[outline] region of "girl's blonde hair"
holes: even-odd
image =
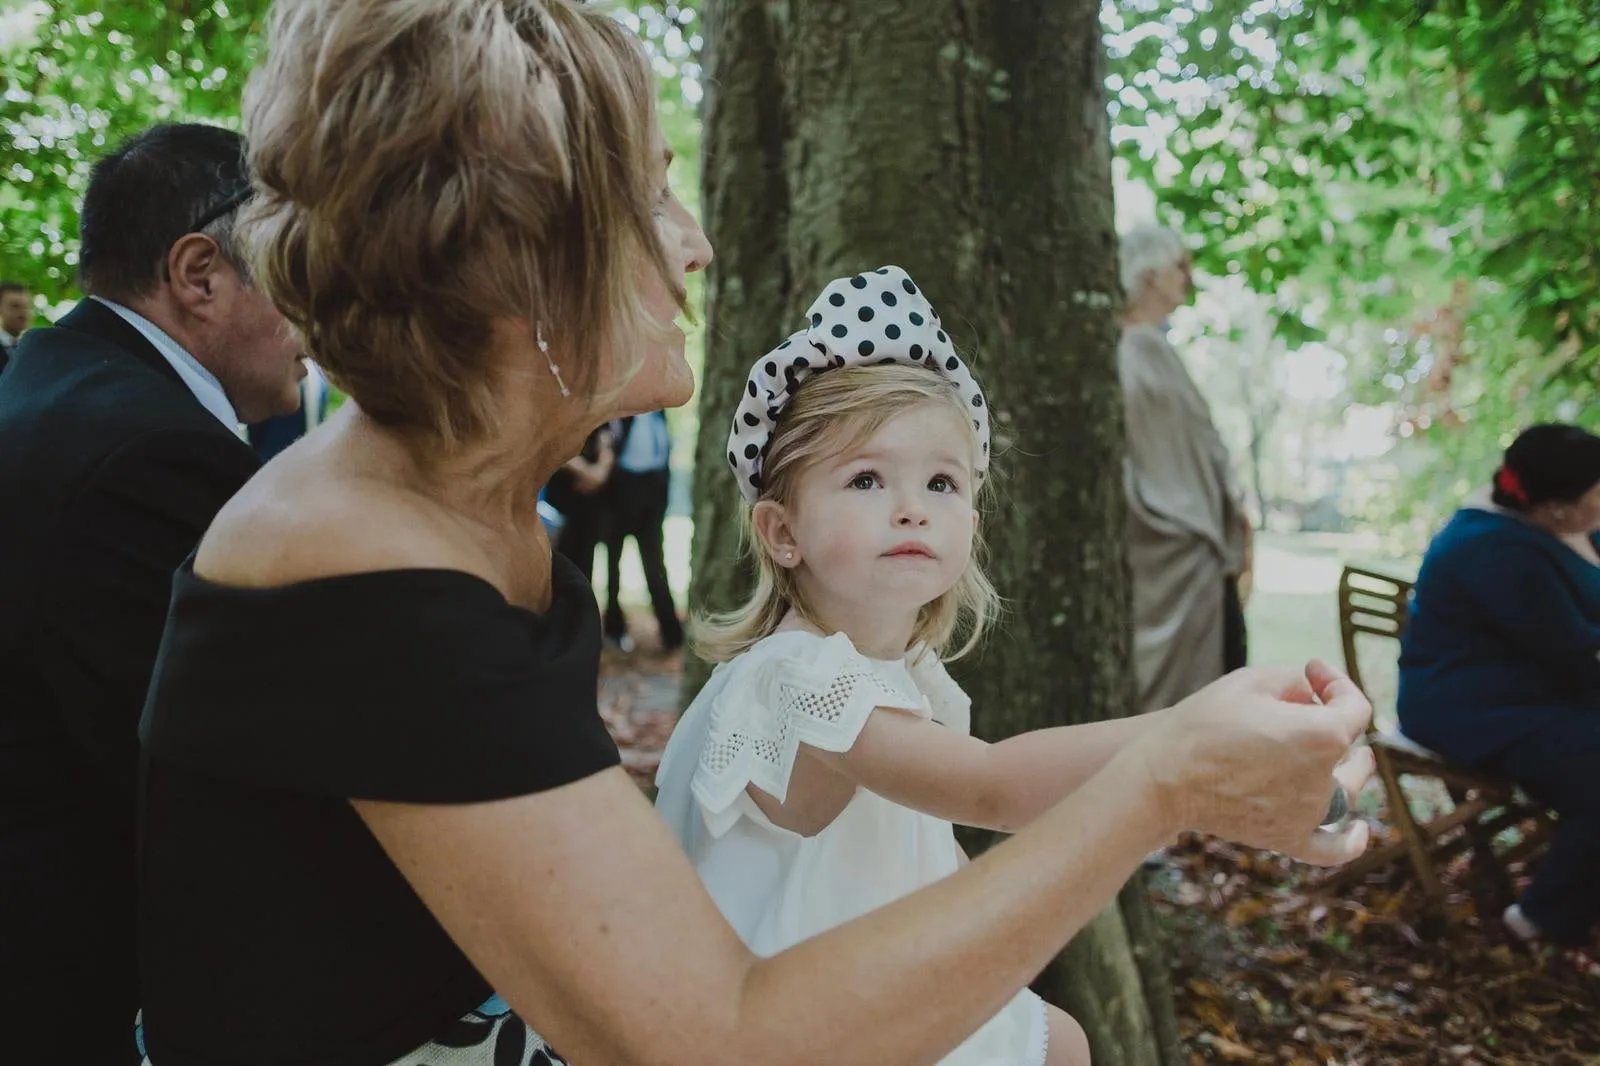
[[[792,510],[798,483],[806,471],[861,444],[892,419],[915,408],[931,405],[948,407],[968,430],[972,451],[976,454],[979,440],[955,386],[939,374],[922,368],[897,364],[848,367],[821,372],[803,384],[783,412],[764,457],[760,502],[771,501]],[[693,635],[696,653],[711,663],[731,660],[774,632],[790,610],[817,629],[829,630],[805,601],[792,570],[778,565],[754,534],[751,504],[742,509],[742,543],[757,565],[757,583],[749,599],[734,611],[696,618]],[[984,544],[979,530],[967,567],[952,588],[920,610],[911,640],[949,661],[971,652],[1001,606],[999,597],[983,570]],[[977,481],[973,502],[982,494],[986,481]]]

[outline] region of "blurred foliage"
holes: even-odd
[[[75,296],[77,210],[92,163],[126,137],[150,125],[170,121],[205,121],[237,128],[242,89],[260,51],[268,0],[48,0],[0,0],[0,275],[27,283],[51,312]],[[617,13],[641,33],[661,83],[662,123],[679,158],[673,182],[693,208],[698,200],[698,47],[693,4],[619,4]]]
[[[1123,155],[1197,245],[1197,263],[1212,274],[1237,275],[1277,302],[1279,335],[1291,345],[1328,335],[1348,358],[1349,401],[1388,405],[1401,446],[1393,454],[1406,490],[1377,521],[1429,520],[1488,477],[1498,451],[1522,425],[1544,417],[1600,424],[1600,263],[1600,7],[1583,0],[1123,0],[1106,5],[1112,106]]]
[[[231,6],[223,0],[123,0],[110,6],[96,0],[10,3],[0,15],[0,177],[0,274],[28,283],[44,306],[53,310],[75,293],[77,208],[92,162],[130,133],[157,122],[194,119],[235,126],[243,75],[255,61],[265,2],[242,0]]]
[[[1108,91],[1120,156],[1157,192],[1164,213],[1190,235],[1203,271],[1238,278],[1268,299],[1279,345],[1290,351],[1316,340],[1343,354],[1348,391],[1338,402],[1378,405],[1392,412],[1399,493],[1379,493],[1372,518],[1391,524],[1430,516],[1492,469],[1494,454],[1517,428],[1538,417],[1600,423],[1600,262],[1600,8],[1581,0],[1106,0],[1103,19],[1110,56]],[[244,78],[258,55],[267,0],[0,0],[0,274],[27,282],[49,315],[75,297],[76,207],[93,160],[127,135],[156,121],[196,120],[235,125]],[[663,127],[678,156],[673,182],[692,209],[699,207],[699,4],[631,1],[612,5],[642,36],[658,76]],[[677,432],[692,437],[691,419],[678,419]]]

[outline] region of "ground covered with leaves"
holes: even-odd
[[[678,716],[682,668],[681,654],[663,654],[650,650],[656,645],[651,641],[626,654],[608,646],[602,655],[599,693],[600,713],[622,753],[623,766],[641,786],[651,787],[661,754]]]
[[[1443,918],[1428,918],[1416,888],[1382,875],[1335,899],[1315,892],[1313,871],[1277,856],[1196,837],[1182,840],[1146,871],[1152,899],[1165,927],[1182,1032],[1193,1066],[1216,1063],[1274,1066],[1600,1066],[1600,981],[1587,980],[1512,948],[1495,923],[1479,923],[1471,903],[1464,860],[1441,872],[1453,891]],[[642,786],[649,786],[677,716],[681,675],[680,656],[607,650],[602,660],[601,712],[623,752],[624,765]]]
[[[1315,893],[1313,872],[1281,857],[1194,836],[1168,851],[1165,864],[1148,871],[1152,899],[1167,928],[1181,1028],[1192,1062],[1294,1066],[1600,1066],[1600,984],[1513,948],[1495,921],[1479,921],[1467,889],[1468,865],[1463,860],[1441,872],[1451,892],[1442,917],[1428,917],[1416,887],[1383,874],[1335,899]]]

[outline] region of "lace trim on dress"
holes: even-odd
[[[888,682],[870,660],[859,654],[844,633],[823,638],[799,633],[777,635],[772,648],[755,647],[739,665],[741,676],[731,679],[711,708],[710,734],[700,756],[691,786],[713,835],[720,836],[738,820],[736,802],[750,783],[783,802],[800,743],[833,752],[849,751],[874,708],[889,707],[929,715],[928,703],[920,695],[904,693]]]
[[[1047,1009],[1043,1000],[1036,998],[1034,1004],[1037,1021],[1037,1038],[1031,1050],[1031,1056],[1028,1061],[1036,1066],[1045,1066],[1048,1057],[1049,1039],[1049,1030]]]

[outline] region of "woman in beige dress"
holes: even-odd
[[[1127,301],[1118,358],[1125,399],[1128,452],[1125,468],[1129,558],[1133,576],[1135,652],[1140,712],[1166,707],[1192,694],[1245,662],[1240,586],[1247,581],[1251,529],[1226,449],[1211,419],[1209,407],[1166,336],[1165,320],[1189,299],[1192,290],[1191,259],[1177,233],[1157,225],[1133,229],[1120,240],[1121,275]]]

